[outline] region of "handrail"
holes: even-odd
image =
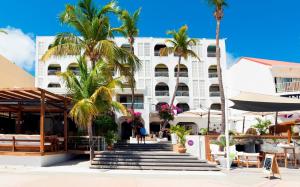
[[[169,91],[155,91],[155,96],[169,96]]]
[[[220,91],[210,91],[209,93],[210,97],[219,97],[220,95]]]
[[[134,109],[144,109],[144,103],[134,103]],[[133,103],[120,103],[122,104],[127,108],[131,108],[132,104]]]
[[[189,91],[176,91],[176,96],[189,96]]]

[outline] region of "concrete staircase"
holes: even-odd
[[[117,169],[140,170],[166,170],[181,171],[185,170],[188,171],[217,171],[221,170],[214,165],[208,163],[204,160],[199,160],[195,157],[188,154],[181,154],[172,152],[172,145],[167,143],[158,143],[156,144],[115,144],[115,151],[105,151],[100,154],[96,155],[91,164],[90,168],[95,169]]]

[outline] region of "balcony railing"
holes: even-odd
[[[176,91],[176,96],[189,96],[189,91]]]
[[[61,70],[60,70],[48,70],[48,75],[58,75],[56,74],[61,72]]]
[[[213,73],[209,73],[208,76],[209,74],[209,78],[217,78],[218,76],[217,72]]]
[[[156,71],[155,73],[155,77],[168,77],[169,76],[168,71]]]
[[[295,92],[300,91],[300,81],[296,81],[294,82],[277,83],[276,86],[276,91],[277,93],[288,92]]]
[[[207,52],[207,57],[216,57],[216,52]]]
[[[134,103],[133,107],[134,105],[134,109],[144,109],[144,103]],[[120,103],[122,104],[127,108],[131,108],[132,104],[133,103]]]
[[[209,93],[210,97],[220,97],[220,92],[218,91],[210,91]]]
[[[158,96],[169,96],[169,91],[155,91],[155,95]]]
[[[179,77],[188,77],[188,72],[180,72],[179,75]],[[175,72],[175,77],[177,77],[178,72]]]

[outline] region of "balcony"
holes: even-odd
[[[218,74],[216,73],[208,73],[209,78],[217,78],[218,76]]]
[[[189,96],[189,91],[176,91],[176,96]]]
[[[56,75],[62,71],[60,70],[48,70],[48,75]]]
[[[134,105],[134,109],[144,109],[144,103],[134,103],[133,107]],[[122,104],[127,108],[131,108],[132,104],[133,103],[120,103]]]
[[[216,57],[216,52],[207,52],[207,57]]]
[[[169,96],[169,91],[155,91],[155,96]]]
[[[220,97],[220,92],[218,91],[210,91],[209,94],[210,97]]]
[[[156,72],[155,73],[155,77],[169,77],[168,71],[158,71]]]
[[[179,77],[188,77],[188,72],[180,72],[179,75]],[[177,77],[178,72],[175,72],[175,77]]]
[[[300,81],[294,81],[296,82],[291,82],[277,83],[276,86],[276,91],[277,93],[290,92],[299,92],[300,90]]]

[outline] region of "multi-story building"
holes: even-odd
[[[177,69],[177,65],[178,57],[175,55],[161,56],[159,52],[161,48],[166,47],[165,38],[140,37],[135,39],[134,51],[140,60],[142,65],[139,71],[135,75],[136,82],[135,101],[135,110],[141,112],[146,128],[148,132],[154,131],[158,131],[160,127],[160,122],[158,118],[155,114],[159,106],[164,103],[169,103],[175,88]],[[220,102],[216,63],[216,53],[215,40],[211,39],[199,39],[197,45],[193,46],[192,50],[199,56],[200,60],[190,57],[187,59],[183,59],[180,68],[180,84],[176,93],[176,98],[174,104],[179,107],[184,111],[201,107],[216,109],[220,109]],[[54,37],[37,37],[36,42],[36,87],[40,87],[55,93],[62,94],[66,93],[65,85],[56,73],[70,69],[77,73],[76,57],[54,57],[44,62],[40,60],[41,57],[47,49],[48,45],[53,41]],[[131,92],[129,87],[122,90],[117,88],[115,99],[129,108],[131,104]],[[117,121],[120,126],[120,134],[127,137],[126,132],[130,132],[130,126],[125,125],[126,121],[124,117],[120,116]],[[220,41],[221,55],[221,64],[225,69],[226,61],[225,39]],[[129,47],[127,39],[118,37],[114,39],[118,46],[125,48]]]

